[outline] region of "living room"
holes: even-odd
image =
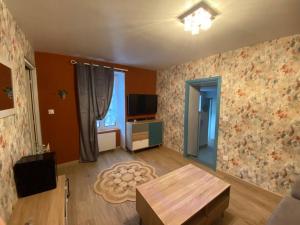
[[[262,225],[285,224],[300,224],[300,158],[300,37],[299,16],[300,2],[296,0],[281,1],[277,0],[218,1],[214,0],[180,1],[79,1],[0,0],[0,76],[1,80],[0,111],[0,222],[6,225],[23,224],[117,225],[194,224]]]

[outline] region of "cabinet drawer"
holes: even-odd
[[[132,142],[132,150],[135,150],[144,148],[149,147],[149,139],[143,139],[145,140],[141,140]]]
[[[132,141],[138,141],[142,140],[149,139],[149,133],[147,132],[138,132],[140,133],[136,133],[132,134]]]
[[[133,124],[132,127],[132,133],[144,132],[148,132],[149,126],[148,124]]]

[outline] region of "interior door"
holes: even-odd
[[[200,93],[198,89],[194,87],[190,86],[189,91],[189,96],[188,115],[188,135],[187,150],[187,154],[194,156],[198,156],[198,130],[199,110],[199,97]]]
[[[199,130],[199,147],[206,147],[208,144],[208,137],[209,119],[209,113],[210,103],[210,99],[206,97],[206,95],[201,93],[200,109]]]

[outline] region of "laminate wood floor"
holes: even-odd
[[[100,155],[97,162],[93,163],[77,163],[73,162],[58,166],[58,174],[65,174],[70,180],[70,188],[71,194],[68,207],[68,225],[139,225],[139,218],[135,208],[135,202],[127,202],[120,204],[112,204],[105,201],[93,191],[93,187],[97,174],[102,170],[109,167],[118,162],[133,160],[138,160],[146,162],[156,168],[156,173],[160,176],[185,165],[191,163],[204,169],[212,173],[231,184],[231,192],[229,208],[225,211],[225,216],[216,221],[215,225],[265,225],[268,218],[281,199],[281,197],[251,185],[229,175],[219,172],[215,173],[202,166],[197,162],[185,158],[179,153],[163,147],[146,150],[134,153],[130,153],[121,149],[105,152]]]

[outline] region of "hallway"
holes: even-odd
[[[208,145],[204,147],[199,147],[197,159],[202,163],[208,166],[211,165],[215,164],[215,157],[214,144],[213,140],[210,140],[208,143]]]

